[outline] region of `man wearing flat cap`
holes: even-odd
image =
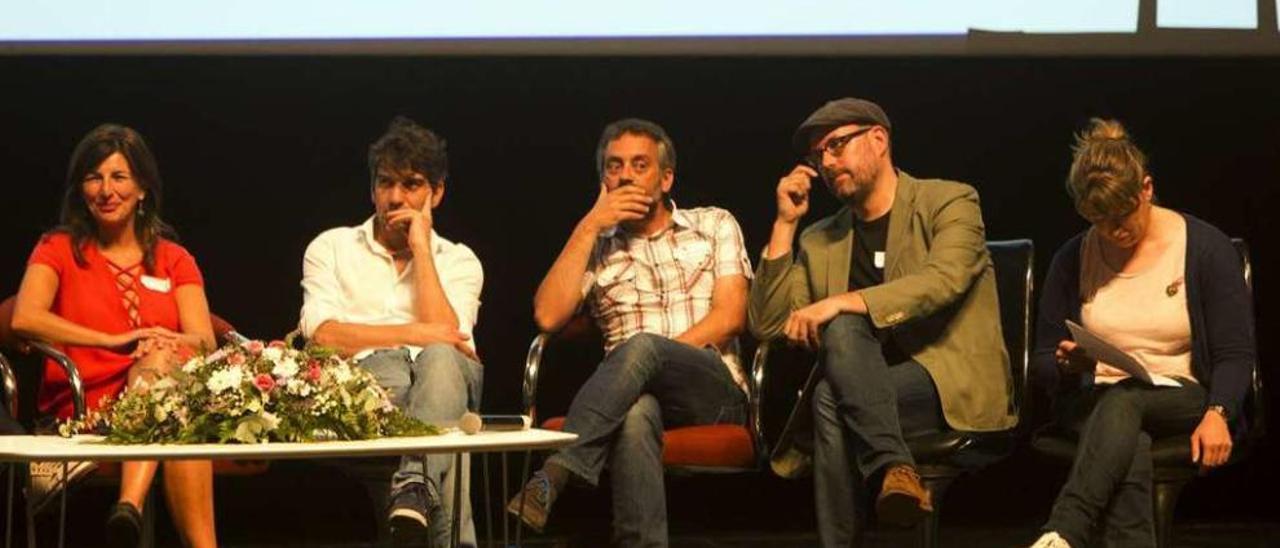
[[[749,327],[760,340],[780,338],[815,351],[819,357],[812,394],[815,491],[819,535],[822,546],[847,546],[857,541],[866,512],[863,493],[879,485],[875,511],[881,521],[909,526],[933,511],[930,493],[922,486],[904,438],[945,430],[988,431],[1010,428],[1017,420],[1011,405],[1011,380],[1001,331],[993,268],[987,250],[977,192],[969,185],[943,180],[914,178],[892,165],[890,120],[880,107],[867,100],[848,98],[828,102],[808,117],[794,133],[793,145],[805,157],[776,187],[777,216],[749,297]],[[792,246],[800,219],[809,211],[811,179],[820,178],[843,205],[836,213],[808,226]],[[801,468],[776,462],[776,471]]]

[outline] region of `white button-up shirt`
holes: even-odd
[[[310,243],[304,255],[302,287],[304,298],[299,327],[304,336],[310,338],[324,321],[372,325],[398,325],[417,321],[414,309],[413,264],[409,263],[402,272],[398,272],[392,254],[375,239],[372,216],[359,226],[334,228],[323,232]],[[443,291],[458,320],[460,332],[471,335],[478,316],[483,278],[481,263],[470,247],[443,239],[433,229],[431,236],[433,258]],[[369,347],[357,353],[354,359],[359,359],[378,349]],[[421,348],[406,345],[415,359]],[[475,346],[473,338],[466,342],[473,350]]]

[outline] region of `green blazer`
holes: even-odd
[[[938,390],[945,419],[954,430],[987,431],[1011,428],[1018,421],[1012,405],[1012,380],[1002,334],[993,267],[986,247],[985,234],[977,191],[968,185],[944,180],[918,180],[901,171],[888,228],[884,284],[860,289],[868,308],[870,321],[878,328],[890,328],[899,347],[928,371]],[[804,229],[799,239],[799,252],[761,262],[750,291],[748,312],[750,329],[759,340],[779,338],[791,311],[830,296],[848,292],[853,234],[853,214],[848,206]]]

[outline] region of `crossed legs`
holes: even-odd
[[[1044,530],[1056,532],[1074,546],[1086,546],[1096,525],[1103,524],[1105,541],[1108,546],[1154,546],[1155,538],[1151,495],[1153,468],[1151,453],[1151,436],[1192,431],[1203,411],[1205,391],[1200,385],[1187,381],[1182,388],[1149,387],[1131,379],[1109,386],[1095,386],[1061,407],[1059,421],[1079,434],[1078,450],[1068,479],[1058,496]]]
[[[527,504],[522,506],[519,493],[507,507],[536,529],[541,529],[554,499],[572,477],[594,487],[606,465],[611,468],[611,481],[614,488],[614,541],[623,546],[665,546],[667,526],[661,461],[663,428],[689,425],[745,422],[745,396],[714,349],[697,348],[657,335],[641,332],[614,348],[573,398],[563,430],[580,435],[576,442],[552,455],[523,491]]]
[[[481,389],[482,366],[449,345],[434,344],[425,347],[413,358],[405,348],[381,350],[362,359],[359,365],[373,374],[381,386],[388,391],[392,401],[409,415],[425,422],[437,424],[457,421],[466,411],[479,409]],[[432,546],[447,546],[451,535],[451,522],[445,515],[441,487],[445,485],[446,475],[453,472],[455,481],[463,481],[469,469],[464,463],[464,470],[453,471],[453,455],[405,456],[392,479],[392,496],[399,505],[399,496],[409,489],[422,489],[426,515],[429,539]],[[460,502],[463,518],[459,540],[464,544],[475,544],[474,524],[470,518],[469,491],[464,481],[463,498]]]
[[[822,546],[851,546],[859,542],[866,518],[870,490],[866,481],[898,465],[914,466],[914,461],[904,441],[904,435],[917,435],[946,429],[935,386],[926,370],[913,360],[889,365],[883,357],[881,347],[868,320],[862,316],[842,314],[828,324],[823,333],[822,379],[815,387],[812,400],[814,417],[814,480],[819,538]]]

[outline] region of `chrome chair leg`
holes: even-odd
[[[501,466],[503,502],[500,514],[502,518],[503,538],[503,547],[511,546],[511,541],[509,531],[509,525],[510,519],[506,512],[505,495],[510,490],[509,482],[507,452],[504,451],[501,455]]]
[[[9,463],[7,472],[8,482],[6,505],[5,547],[6,548],[11,548],[12,542],[14,491],[15,478],[17,463]]]
[[[67,492],[69,488],[68,481],[69,481],[68,474],[69,463],[65,461],[62,463],[61,488],[58,537],[58,548],[65,548],[65,528],[66,516]]]
[[[484,500],[486,535],[486,545],[491,547],[494,539],[493,535],[491,497],[489,473],[489,461],[492,454],[487,452],[482,454]]]
[[[531,451],[525,451],[524,460],[522,467],[520,490],[521,495],[520,514],[522,516],[526,505],[527,493],[524,487],[525,483],[529,480],[531,461]],[[522,534],[522,520],[520,516],[517,516],[515,521],[516,531],[515,540],[516,546],[520,546]]]
[[[36,548],[35,524],[34,519],[35,509],[32,505],[29,486],[30,486],[30,471],[31,463],[24,463],[24,476],[23,481],[28,487],[24,492],[25,519],[26,523],[28,548]]]
[[[459,452],[454,454],[454,487],[452,495],[453,499],[453,506],[450,545],[455,548],[459,546],[460,538],[460,529],[462,510],[463,510],[461,497],[463,478],[463,453]]]

